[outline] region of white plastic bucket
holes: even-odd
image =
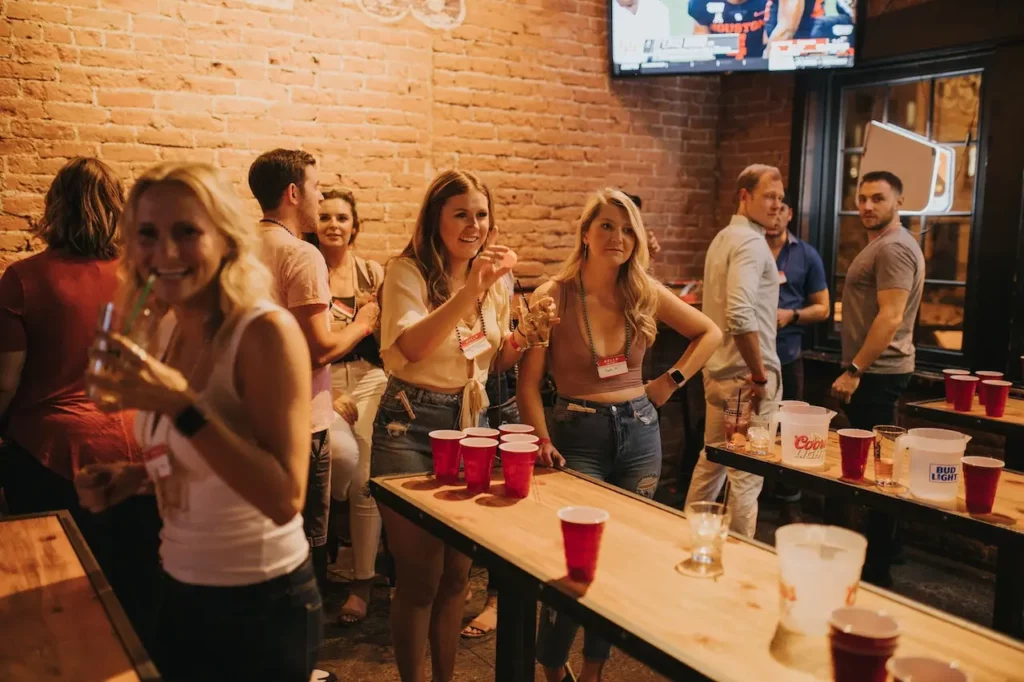
[[[964,455],[969,436],[955,431],[931,428],[916,428],[909,431],[897,440],[897,448],[908,445],[910,461],[909,490],[912,495],[923,500],[947,504],[955,502],[959,488],[961,473],[961,459]]]
[[[836,413],[821,407],[792,405],[781,409],[782,441],[782,463],[799,468],[821,468],[825,466],[829,424]]]

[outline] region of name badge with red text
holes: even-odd
[[[460,341],[460,347],[465,357],[469,360],[476,358],[490,348],[490,344],[483,330],[482,330]]]
[[[143,457],[148,476],[151,480],[156,481],[170,477],[173,474],[170,456],[171,452],[167,445],[159,444],[148,449],[143,453]]]
[[[778,272],[779,280],[779,284],[783,284],[787,283],[788,279],[786,274],[784,271],[780,270]]]
[[[604,379],[628,373],[627,357],[623,354],[619,355],[599,358],[597,362],[597,367],[599,378]]]

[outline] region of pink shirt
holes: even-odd
[[[331,302],[327,266],[320,252],[312,245],[294,236],[283,227],[261,223],[260,227],[263,244],[262,260],[270,270],[275,280],[274,292],[277,303],[290,310],[309,305],[323,305],[326,310]],[[312,424],[311,432],[315,433],[329,428],[333,417],[330,370],[329,365],[312,370]],[[330,316],[324,316],[324,323],[330,331]]]

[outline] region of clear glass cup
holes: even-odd
[[[159,316],[153,307],[141,304],[127,311],[114,302],[108,302],[101,307],[97,327],[97,333],[120,332],[127,338],[148,351],[155,334]],[[121,409],[119,397],[86,382],[86,394],[103,412],[114,412]],[[117,377],[121,369],[110,358],[91,356],[88,365],[90,373],[104,376]],[[111,350],[105,340],[99,336],[94,342],[92,350],[107,354]]]
[[[899,481],[903,476],[903,458],[899,449],[896,445],[896,440],[901,436],[907,433],[906,429],[893,425],[883,425],[874,427],[874,473],[876,485],[885,488],[892,488],[900,485]]]
[[[524,309],[520,313],[520,319],[519,328],[525,336],[527,344],[527,348],[542,347],[549,347],[551,328],[550,320],[547,313],[543,311],[531,311]]]
[[[724,427],[727,445],[734,447],[741,448],[746,446],[751,413],[751,406],[749,400],[733,401],[727,404],[724,411]]]
[[[691,534],[691,554],[689,558],[677,565],[676,569],[680,573],[694,577],[714,577],[720,575],[725,571],[722,562],[722,550],[729,531],[730,515],[724,504],[713,502],[696,502],[687,506],[686,514]]]
[[[769,415],[751,415],[749,419],[747,431],[748,447],[749,454],[761,457],[767,456],[770,452],[770,448],[772,440],[770,433],[770,425],[771,419]]]

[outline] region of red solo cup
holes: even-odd
[[[458,484],[458,479],[460,463],[460,441],[465,438],[464,432],[455,430],[436,430],[429,433],[431,444],[434,473],[435,478],[441,483],[447,485],[453,485]]]
[[[927,657],[902,657],[889,660],[886,669],[892,678],[893,682],[970,682],[968,675],[955,663]]]
[[[501,443],[521,443],[534,444],[538,443],[539,439],[536,435],[528,433],[509,433],[501,435],[500,440]]]
[[[968,375],[971,373],[966,370],[958,369],[942,369],[944,376],[945,400],[947,404],[954,404],[954,394],[951,380],[952,376],[959,375]]]
[[[496,429],[485,427],[471,427],[463,429],[463,430],[467,437],[497,439],[499,438],[500,432]]]
[[[513,423],[503,424],[498,427],[499,432],[503,435],[508,434],[532,434],[536,431],[533,426],[527,424]]]
[[[863,479],[869,452],[874,447],[874,432],[858,429],[840,429],[838,433],[840,443],[842,476],[847,479],[856,480]]]
[[[966,456],[961,459],[964,477],[966,505],[969,513],[974,514],[991,514],[1001,472],[1004,466],[1004,462],[995,458],[976,456]]]
[[[984,389],[986,397],[984,404],[987,416],[999,418],[1004,416],[1006,406],[1008,399],[1011,386],[1011,382],[1000,380],[983,380],[979,386]]]
[[[595,576],[601,540],[605,524],[609,517],[608,512],[594,507],[564,507],[558,511],[562,531],[567,569],[569,578],[574,581],[589,584],[594,580]]]
[[[886,664],[897,648],[900,632],[898,624],[892,617],[882,612],[863,608],[839,608],[833,612],[830,619],[830,641],[833,666],[833,679],[837,682],[887,682]]]
[[[490,491],[491,474],[498,441],[492,438],[469,437],[460,441],[467,490],[472,494]]]
[[[979,403],[984,406],[987,402],[989,391],[985,384],[986,380],[999,380],[1003,378],[1003,373],[996,371],[978,371],[974,374],[979,377],[980,382],[977,389]]]
[[[512,443],[500,443],[499,448],[501,453],[502,469],[505,486],[505,496],[512,498],[526,498],[530,492],[536,458],[539,449],[536,444],[514,442]]]
[[[979,381],[978,377],[967,375],[952,375],[951,380],[953,395],[953,403],[956,411],[967,412],[971,410],[976,387]]]

